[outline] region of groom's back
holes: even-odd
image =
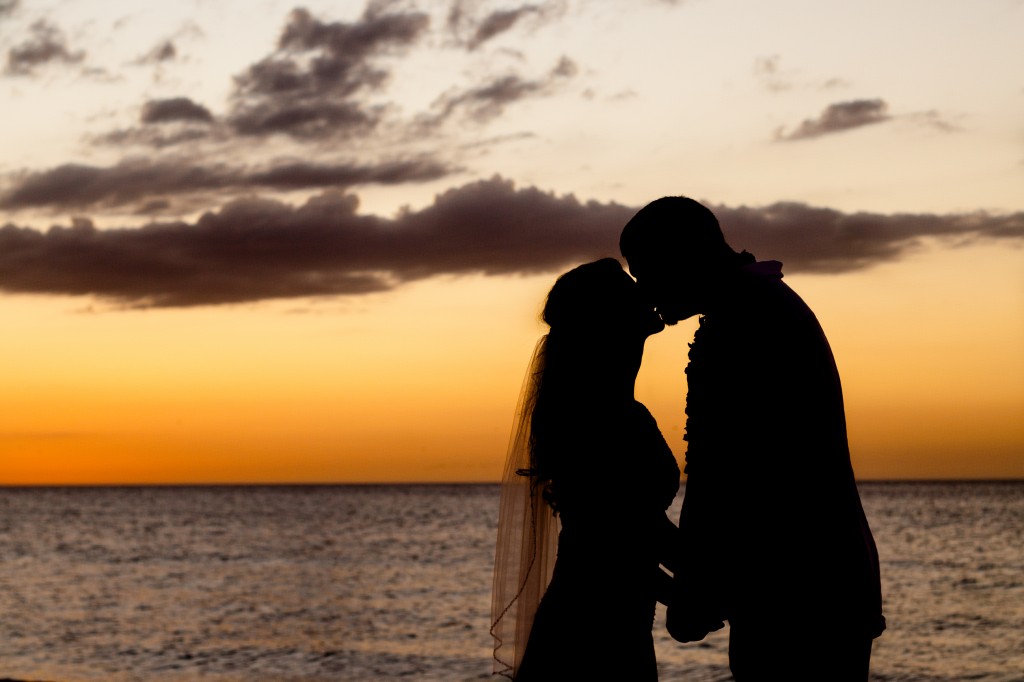
[[[752,274],[740,280],[731,306],[707,315],[691,352],[687,461],[695,466],[694,474],[717,478],[715,487],[724,504],[722,536],[730,539],[728,575],[732,620],[805,621],[809,616],[844,624],[859,622],[866,629],[875,628],[881,612],[876,550],[858,496],[849,457],[842,393],[836,366],[826,338],[810,308],[777,276]]]

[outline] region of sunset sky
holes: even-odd
[[[714,208],[732,245],[784,263],[785,279],[810,303],[828,334],[843,378],[855,470],[861,479],[1024,476],[1024,1],[652,0],[305,2],[274,0],[0,1],[0,358],[0,484],[254,482],[484,481],[499,478],[520,383],[541,326],[539,308],[556,275],[578,263],[616,253],[619,229],[638,207],[662,195],[686,194]],[[649,340],[637,390],[682,461],[686,350],[696,322],[690,320]]]

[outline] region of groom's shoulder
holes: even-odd
[[[767,316],[792,316],[800,318],[815,318],[814,314],[810,307],[796,291],[780,278],[758,277],[750,279],[746,291],[746,302],[750,312]]]

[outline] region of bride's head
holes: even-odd
[[[636,284],[615,259],[607,258],[579,266],[558,278],[548,295],[542,318],[551,327],[534,366],[534,392],[531,398],[531,474],[543,481],[553,480],[557,467],[572,466],[566,456],[577,449],[579,439],[607,419],[614,419],[634,400],[633,389],[647,337],[665,328],[651,304],[645,301]],[[544,495],[553,503],[550,491]]]
[[[557,413],[560,421],[573,421],[571,416],[602,411],[633,400],[633,386],[640,367],[645,339],[665,327],[652,306],[644,300],[637,285],[615,259],[607,258],[579,266],[560,276],[548,294],[542,317],[550,328],[544,347],[538,399],[546,418]]]
[[[647,337],[662,330],[664,326],[651,304],[645,301],[638,286],[615,259],[607,258],[579,266],[560,276],[548,294],[542,318],[550,327],[548,342],[548,365],[552,361],[551,352],[559,351],[559,361],[571,364],[582,373],[580,379],[589,384],[592,380],[603,384],[602,379],[621,378],[624,372],[634,379],[640,364],[644,341]]]

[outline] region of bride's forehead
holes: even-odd
[[[603,301],[610,310],[625,312],[630,312],[641,307],[646,307],[646,299],[640,287],[624,272],[624,278],[604,292]]]

